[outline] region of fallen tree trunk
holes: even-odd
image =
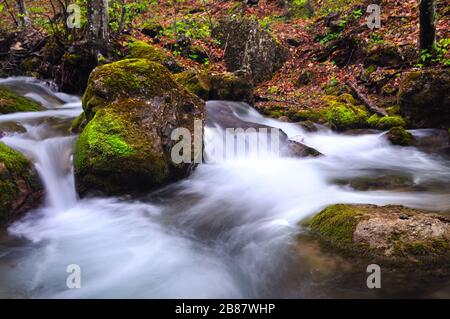
[[[378,114],[382,116],[387,116],[387,112],[385,110],[380,108],[376,106],[370,101],[368,97],[365,96],[359,88],[355,84],[350,81],[346,81],[346,83],[351,89],[357,97],[358,99],[362,101],[365,106],[372,112]]]

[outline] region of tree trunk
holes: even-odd
[[[435,0],[420,0],[420,6],[419,4],[420,14],[420,50],[427,50],[430,52],[433,50],[435,42]]]
[[[109,21],[108,6],[108,0],[87,0],[87,10],[89,27],[88,32],[88,39],[91,44],[96,52],[100,52],[107,53],[109,46],[109,29],[108,25]]]
[[[19,12],[19,16],[20,26],[22,27],[26,27],[30,25],[30,21],[28,13],[25,2],[25,0],[17,0],[17,7]]]

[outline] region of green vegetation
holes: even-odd
[[[397,127],[406,127],[406,122],[401,116],[397,115],[388,116],[380,117],[378,115],[374,114],[368,120],[368,122],[369,126],[375,129],[384,130],[389,130],[390,128]]]
[[[161,64],[167,63],[169,59],[166,53],[162,50],[158,48],[143,41],[138,40],[134,40],[129,42],[127,46],[129,51],[126,57],[127,58],[147,59],[151,61],[157,62]]]
[[[25,97],[19,95],[10,90],[5,87],[0,87],[0,114],[4,114],[18,112],[28,112],[37,111],[41,109],[41,105],[34,101]]]
[[[349,244],[353,242],[353,235],[359,218],[361,214],[350,206],[341,204],[333,205],[326,208],[316,215],[310,220],[309,225],[314,232],[320,236],[324,237],[325,240],[340,244]]]
[[[393,127],[388,131],[387,136],[388,139],[392,144],[402,146],[408,146],[412,145],[413,141],[413,137],[412,134],[407,131],[402,127],[400,126],[395,126],[397,127]]]

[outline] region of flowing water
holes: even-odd
[[[330,252],[322,252],[316,243],[309,238],[299,222],[333,203],[399,204],[447,213],[450,209],[450,162],[447,157],[409,147],[396,147],[389,144],[382,133],[355,135],[339,135],[323,128],[313,133],[306,132],[300,126],[265,118],[244,103],[208,101],[208,117],[216,119],[215,108],[229,108],[237,125],[242,122],[281,128],[289,137],[315,148],[326,156],[315,158],[297,158],[277,156],[243,157],[199,165],[191,176],[139,199],[121,198],[78,198],[75,190],[71,159],[75,136],[67,133],[69,124],[81,111],[80,98],[52,92],[45,84],[29,78],[9,78],[0,83],[42,103],[46,109],[39,112],[0,115],[0,131],[5,131],[1,141],[25,154],[34,162],[46,189],[46,202],[42,207],[31,212],[0,234],[0,298],[263,298],[402,297],[450,297],[450,282],[442,281],[422,283],[410,277],[395,276],[385,279],[386,288],[375,291],[366,288],[366,268],[360,268]],[[78,264],[81,269],[81,289],[67,289],[67,265]],[[208,141],[221,125],[220,120],[209,121],[205,131],[206,149],[208,154]],[[414,132],[416,136],[429,134],[427,130]]]

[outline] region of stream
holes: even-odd
[[[450,212],[450,157],[434,152],[410,147],[391,146],[382,133],[358,134],[337,134],[322,126],[317,132],[307,132],[299,125],[266,118],[244,103],[217,101],[207,101],[207,116],[219,119],[208,123],[205,129],[205,147],[208,154],[208,139],[221,128],[220,118],[214,112],[217,107],[229,108],[238,123],[243,121],[282,129],[291,139],[303,142],[326,155],[315,158],[298,158],[278,156],[256,157],[252,156],[223,160],[199,165],[190,177],[136,199],[125,197],[78,199],[74,185],[72,153],[76,136],[68,133],[70,122],[82,112],[80,97],[55,92],[44,83],[30,78],[0,79],[0,84],[38,101],[45,107],[44,111],[0,115],[1,141],[24,154],[33,161],[46,189],[45,204],[22,218],[0,233],[0,298],[325,298],[450,297],[450,282],[439,280],[424,283],[412,277],[396,274],[383,276],[383,288],[372,290],[366,287],[366,270],[330,252],[323,252],[298,223],[329,205],[336,203],[397,204],[446,213]],[[66,287],[67,265],[78,264],[81,269],[81,289],[71,289]],[[413,130],[413,134],[418,137],[433,134],[433,130]]]

